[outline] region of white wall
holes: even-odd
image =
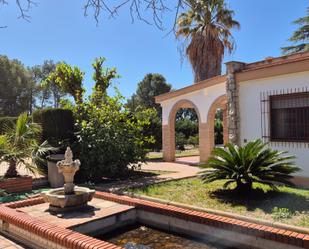
[[[167,126],[170,112],[175,104],[179,101],[182,100],[188,100],[190,101],[196,105],[200,114],[201,120],[201,122],[206,123],[207,119],[208,111],[213,102],[219,97],[225,94],[226,92],[226,86],[225,82],[223,82],[207,88],[206,88],[199,90],[180,96],[164,101],[161,103],[162,109],[162,124]]]
[[[265,92],[271,90],[287,90],[293,88],[309,87],[309,71],[300,73],[290,74],[267,78],[242,82],[239,83],[239,93],[240,115],[240,135],[241,143],[244,143],[244,139],[251,140],[261,138],[262,134],[261,127],[261,119],[260,94],[261,92]],[[288,143],[283,144],[272,144],[272,148],[280,150],[285,150],[297,157],[296,163],[301,167],[303,171],[297,174],[299,175],[309,177],[309,149],[307,145],[301,144],[297,146]]]

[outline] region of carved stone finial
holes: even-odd
[[[72,163],[73,161],[73,153],[70,147],[66,147],[68,148],[66,149],[64,157],[66,158],[64,160],[66,165],[67,163],[68,165]]]

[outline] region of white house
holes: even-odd
[[[260,138],[269,143],[275,149],[287,151],[297,157],[296,162],[303,170],[295,178],[298,184],[304,184],[309,185],[309,52],[275,58],[269,57],[262,61],[247,64],[233,61],[226,63],[227,69],[227,75],[215,77],[175,91],[165,94],[156,97],[156,102],[161,104],[163,113],[163,152],[165,161],[173,161],[175,157],[175,115],[180,108],[194,108],[199,118],[200,156],[200,162],[206,162],[214,146],[214,118],[216,110],[220,107],[224,112],[224,142],[228,141],[238,144],[243,144],[249,141]]]

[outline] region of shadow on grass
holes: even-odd
[[[292,213],[299,212],[309,211],[309,198],[296,193],[288,192],[284,192],[272,190],[265,191],[265,190],[258,188],[254,188],[252,192],[247,195],[241,195],[234,190],[228,189],[225,190],[221,189],[211,192],[210,197],[218,199],[219,202],[228,203],[234,207],[239,206],[244,206],[249,211],[253,211],[256,209],[261,209],[266,213],[271,214],[274,207],[283,208],[288,208]]]

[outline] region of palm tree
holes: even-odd
[[[293,161],[296,157],[287,155],[286,152],[279,152],[270,148],[267,143],[263,143],[260,139],[249,143],[242,147],[236,146],[238,145],[228,144],[226,148],[215,148],[208,162],[207,167],[211,169],[202,173],[202,178],[205,183],[212,182],[218,180],[227,180],[223,187],[226,188],[232,183],[236,183],[236,189],[241,193],[246,193],[252,189],[252,184],[255,182],[265,184],[270,186],[274,189],[276,189],[275,183],[280,183],[288,185],[292,185],[291,180],[292,174],[301,170],[296,166],[294,165]]]
[[[301,52],[308,52],[309,50],[309,6],[307,9],[307,16],[300,18],[295,21],[294,20],[294,24],[301,25],[301,27],[294,32],[292,36],[289,40],[290,42],[294,43],[294,45],[281,48],[283,54],[291,54]]]
[[[183,37],[190,42],[186,49],[186,54],[192,66],[195,76],[195,83],[221,74],[222,62],[225,50],[232,52],[234,48],[234,41],[230,30],[233,28],[239,28],[240,24],[233,19],[234,12],[228,9],[224,1],[224,0],[191,0],[187,1],[190,8],[187,12],[180,14],[177,20],[176,38]]]
[[[38,172],[38,168],[35,166],[34,162],[38,162],[41,158],[43,156],[49,152],[56,150],[56,149],[48,145],[46,141],[41,144],[37,143],[40,139],[41,130],[41,126],[38,124],[30,122],[29,118],[25,112],[18,117],[16,124],[11,128],[6,126],[6,130],[5,134],[0,136],[0,162],[9,162],[9,167],[5,175],[6,178],[12,178],[18,176],[17,167],[23,165],[29,171],[33,173]],[[28,159],[32,159],[31,161]]]

